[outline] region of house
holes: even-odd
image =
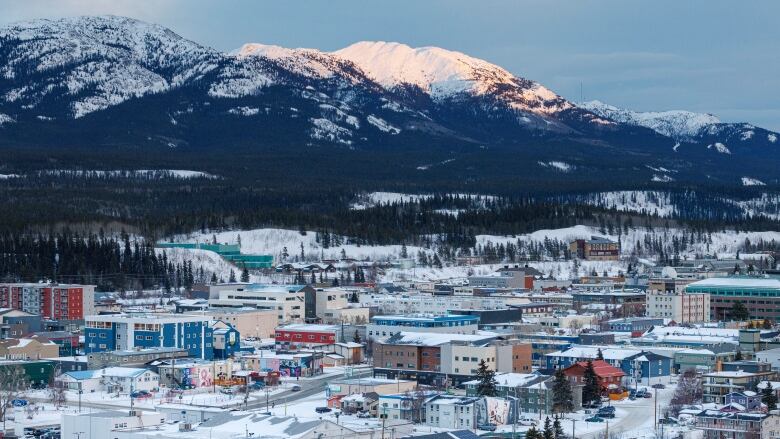
[[[210,324],[213,340],[213,358],[218,359],[225,359],[231,357],[240,350],[240,334],[231,324],[220,321],[215,321]]]
[[[710,403],[724,404],[726,395],[735,392],[742,392],[752,388],[762,381],[773,381],[777,375],[773,372],[753,373],[739,370],[737,371],[721,371],[711,372],[703,375],[703,402]]]
[[[27,312],[10,308],[2,308],[0,311],[0,338],[4,339],[9,338],[16,338],[24,336],[31,333],[41,331],[42,325],[42,317],[36,314],[32,314]]]
[[[7,373],[9,369],[19,368],[24,374],[27,381],[31,384],[47,384],[51,383],[54,375],[54,363],[47,360],[0,360],[0,371]]]
[[[553,389],[554,377],[536,372],[527,374],[509,373],[500,373],[495,376],[497,383],[496,388],[497,392],[496,396],[504,398],[517,398],[518,410],[524,413],[552,413],[553,405]],[[580,409],[582,405],[582,384],[572,384],[572,402],[575,411]],[[472,380],[464,383],[467,396],[479,396],[477,392],[479,380]]]
[[[56,344],[44,338],[34,336],[30,338],[24,338],[0,340],[0,358],[4,359],[23,360],[37,360],[47,358],[59,357],[59,346]]]
[[[344,364],[350,365],[362,363],[364,359],[365,345],[361,343],[349,342],[343,343],[335,343],[326,347],[328,349],[335,354],[339,355],[344,358]]]
[[[726,395],[724,401],[727,406],[729,405],[736,404],[744,408],[742,411],[752,412],[761,410],[762,404],[762,396],[753,391],[746,390],[738,392],[732,392]]]
[[[160,378],[158,374],[150,370],[140,368],[110,367],[102,369],[66,372],[56,378],[57,383],[67,389],[89,393],[104,391],[104,392],[129,394],[135,391],[154,391],[159,388]]]
[[[727,362],[733,360],[736,355],[736,350],[734,345],[727,344],[719,349],[714,348],[708,349],[685,349],[675,352],[674,357],[674,367],[678,374],[690,369],[707,372],[713,371],[719,363]]]
[[[626,376],[638,380],[654,378],[671,375],[673,361],[672,358],[637,348],[627,348],[606,346],[602,347],[586,346],[574,346],[566,350],[549,353],[545,356],[547,370],[551,370],[561,367],[565,368],[579,362],[596,359],[600,350],[604,360],[609,364],[622,370]]]
[[[603,360],[595,360],[591,362],[600,388],[604,391],[611,389],[623,387],[623,379],[626,375],[622,370],[609,364]],[[564,374],[568,377],[573,384],[581,385],[585,384],[584,375],[589,363],[584,361],[571,365],[563,370]]]
[[[343,397],[340,401],[340,407],[342,414],[346,414],[367,413],[373,416],[377,416],[377,409],[379,402],[379,395],[373,391],[360,394],[354,394]]]

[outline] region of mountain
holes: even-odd
[[[747,124],[724,124],[712,116],[681,112],[637,113],[597,103],[575,104],[534,81],[513,74],[500,66],[457,52],[434,47],[415,48],[393,42],[360,42],[332,53],[251,43],[227,54],[186,39],[163,27],[123,17],[102,16],[30,21],[0,28],[0,145],[10,158],[0,165],[0,171],[9,174],[35,166],[44,167],[58,154],[57,167],[132,167],[171,169],[172,160],[203,164],[203,171],[262,179],[272,175],[303,182],[439,185],[485,189],[529,188],[604,187],[689,182],[693,184],[740,185],[745,177],[775,184],[780,157],[771,132]],[[122,162],[125,153],[133,162]],[[242,163],[230,162],[240,155]]]
[[[578,104],[582,108],[607,119],[622,123],[646,127],[666,136],[681,142],[688,142],[706,144],[709,149],[714,149],[722,153],[731,153],[727,145],[744,146],[748,145],[770,147],[777,142],[778,134],[774,132],[745,123],[723,123],[715,115],[683,111],[641,112],[619,108],[596,100]]]

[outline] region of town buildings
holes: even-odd
[[[646,301],[647,315],[649,317],[669,319],[679,324],[686,323],[698,323],[710,321],[710,294],[702,292],[690,292],[685,290],[665,289],[667,290],[653,289],[648,289]]]
[[[297,323],[304,323],[306,314],[306,294],[313,291],[312,287],[304,285],[281,285],[247,284],[229,284],[210,286],[210,295],[216,294],[216,298],[209,298],[209,305],[213,308],[238,308],[249,307],[264,310],[277,311],[277,324],[292,322]]]
[[[342,327],[338,325],[310,324],[291,324],[277,327],[275,331],[275,342],[277,349],[290,350],[321,348],[328,345],[332,345],[342,340]]]

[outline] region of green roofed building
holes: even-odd
[[[195,243],[157,243],[156,248],[168,248],[195,249],[210,251],[216,253],[224,259],[234,264],[240,268],[256,269],[269,268],[273,268],[273,255],[263,254],[241,254],[239,244],[217,244]]]
[[[750,318],[755,319],[769,319],[773,321],[780,321],[780,279],[745,276],[737,276],[721,278],[710,278],[691,283],[684,288],[687,293],[710,293],[710,306],[711,320],[731,320],[730,311],[736,302],[742,302],[748,311]]]

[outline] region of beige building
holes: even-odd
[[[670,319],[678,323],[697,323],[710,321],[710,295],[707,293],[687,293],[682,290],[672,289],[667,290],[649,289],[646,296],[646,313],[648,317],[661,318],[665,318]]]
[[[240,309],[235,310],[229,309],[221,310],[217,309],[209,312],[214,320],[220,320],[230,324],[240,333],[242,338],[249,338],[266,339],[275,337],[275,328],[280,323],[277,312],[272,310]]]
[[[44,358],[55,358],[59,357],[59,346],[49,340],[41,338],[22,338],[18,339],[10,339],[0,340],[0,358],[11,360],[36,360]]]
[[[306,301],[306,291],[312,289],[307,286],[285,285],[235,284],[210,286],[210,295],[215,293],[218,297],[209,299],[209,308],[238,308],[249,307],[261,310],[268,310],[276,312],[279,323],[302,323],[305,317]]]
[[[369,321],[369,308],[342,308],[340,309],[330,309],[325,311],[322,319],[322,323],[327,324],[338,324],[342,322],[346,324],[353,324],[357,325],[362,324],[367,324]]]

